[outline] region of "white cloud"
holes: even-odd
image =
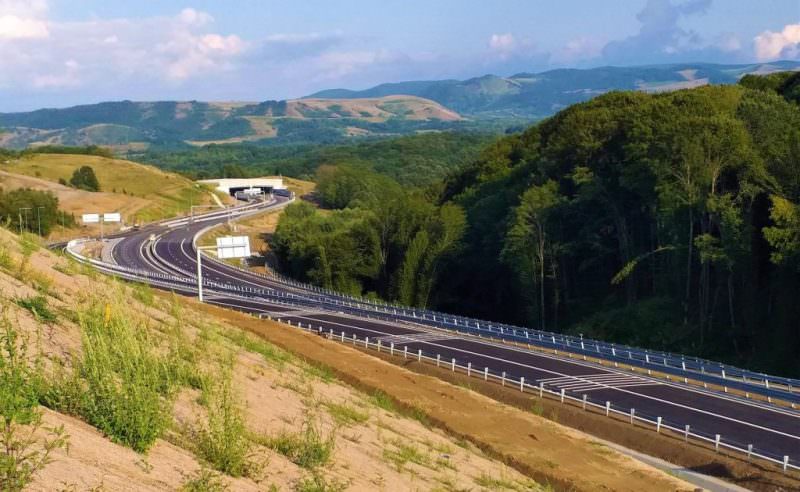
[[[754,39],[754,49],[757,59],[764,61],[783,57],[790,58],[795,58],[800,56],[800,23],[795,24],[788,24],[779,32],[765,31],[758,35]]]
[[[46,21],[43,18],[47,10],[47,4],[42,0],[27,1],[11,0],[0,0],[0,40],[37,39],[46,38],[49,33]]]
[[[516,45],[515,37],[510,33],[505,33],[503,34],[492,34],[489,40],[489,47],[493,50],[501,52],[508,52],[514,49]]]
[[[570,40],[561,48],[555,51],[552,56],[552,60],[558,64],[571,64],[600,57],[605,43],[597,39],[586,37],[581,37]]]
[[[229,71],[248,47],[248,43],[236,34],[220,34],[212,31],[213,17],[207,13],[190,8],[184,9],[175,16],[128,19],[94,19],[83,21],[63,22],[46,18],[48,11],[46,2],[39,0],[28,2],[0,0],[0,56],[4,70],[0,72],[0,87],[13,88],[26,91],[30,88],[54,90],[81,86],[92,87],[113,87],[121,82],[143,83],[157,85],[159,81],[174,85],[196,77]]]

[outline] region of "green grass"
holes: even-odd
[[[346,426],[349,425],[362,424],[367,422],[369,418],[369,414],[365,412],[360,411],[353,406],[345,404],[328,403],[326,405],[329,414],[330,414],[337,424]]]
[[[335,446],[335,433],[331,432],[329,436],[325,437],[312,420],[308,419],[303,425],[302,429],[298,432],[283,431],[274,436],[270,436],[259,438],[258,442],[283,455],[298,466],[308,469],[314,469],[328,463],[332,457]]]
[[[395,449],[385,449],[383,452],[383,458],[393,464],[398,471],[403,471],[408,463],[412,463],[432,469],[436,469],[437,465],[433,463],[429,454],[421,450],[415,445],[396,440],[391,443]]]
[[[223,336],[238,346],[250,352],[260,354],[266,362],[273,364],[278,368],[282,368],[284,364],[292,360],[292,356],[287,352],[264,340],[240,330],[226,330],[221,332]]]
[[[4,270],[8,272],[13,268],[14,264],[13,258],[5,245],[0,245],[0,269]]]
[[[190,477],[185,481],[180,490],[183,492],[223,492],[229,490],[227,483],[222,478],[219,474],[206,468],[201,468],[195,475]]]
[[[209,402],[208,409],[208,422],[207,426],[198,430],[193,437],[193,441],[197,443],[197,454],[209,463],[217,470],[235,477],[242,476],[253,476],[259,467],[251,461],[251,443],[248,438],[243,416],[231,389],[229,377],[224,377],[220,383],[207,391],[210,395],[205,398]]]
[[[153,289],[149,285],[145,284],[132,284],[131,287],[133,290],[133,297],[142,304],[146,306],[151,307],[155,304],[155,295]]]
[[[493,477],[484,473],[474,479],[475,483],[479,486],[491,490],[507,490],[523,492],[533,490],[546,490],[534,482],[527,480],[520,482],[502,478]]]
[[[381,390],[376,390],[370,398],[370,402],[377,407],[389,412],[393,413],[397,411],[394,401],[390,396]]]
[[[157,338],[129,307],[124,306],[122,292],[117,292],[117,301],[114,305],[95,300],[77,316],[81,328],[83,352],[73,363],[72,368],[55,373],[48,383],[42,398],[44,404],[56,410],[77,415],[118,443],[140,452],[146,452],[171,422],[172,399],[178,387],[186,383],[185,375],[188,371],[182,358],[174,354],[165,340]]]
[[[340,492],[347,489],[348,484],[334,479],[330,480],[318,473],[315,473],[310,476],[303,479],[296,484],[294,488],[295,492]]]
[[[46,323],[52,323],[57,321],[58,317],[49,307],[47,297],[39,295],[16,299],[16,304],[32,313],[37,320]]]

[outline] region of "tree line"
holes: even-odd
[[[459,313],[557,331],[580,333],[617,342],[693,353],[784,374],[800,375],[800,329],[794,321],[800,316],[800,171],[799,74],[774,74],[765,79],[746,76],[738,86],[714,86],[654,95],[635,92],[614,92],[571,107],[521,133],[498,139],[443,182],[420,189],[408,189],[360,168],[320,169],[318,194],[323,205],[336,209],[331,212],[300,205],[288,209],[275,234],[276,253],[288,272],[321,285]]]

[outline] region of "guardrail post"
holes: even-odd
[[[687,424],[685,426],[685,442],[689,442],[688,441],[690,430],[690,426],[691,425]]]
[[[633,408],[631,408],[630,413],[630,423],[633,424],[634,424],[635,414],[635,409]]]
[[[784,473],[787,472],[789,460],[789,456],[788,455],[784,455],[783,460],[783,469]]]
[[[715,451],[718,452],[719,452],[719,446],[721,437],[720,434],[716,434],[715,437]]]
[[[382,343],[381,342],[380,338],[377,343],[377,351],[380,352]]]
[[[610,413],[611,402],[610,401],[606,401],[605,410],[605,415],[608,417]]]
[[[562,388],[560,392],[560,399],[561,403],[564,403],[565,397],[565,389]]]
[[[585,394],[583,394],[582,397],[582,409],[585,410],[586,410],[587,399],[587,395]]]
[[[540,381],[539,384],[539,397],[542,398],[543,398],[544,383]]]
[[[524,383],[525,379],[526,378],[522,377],[520,379],[520,391],[523,392],[524,392]]]
[[[418,362],[421,362],[422,353],[422,349],[418,349]]]
[[[437,354],[437,367],[440,367],[440,362],[441,358],[440,354]]]
[[[365,346],[365,348],[368,348],[369,341],[369,337],[367,337],[369,336],[365,337],[365,342],[364,340]]]
[[[487,381],[488,379],[488,367],[485,367],[484,370],[484,380]]]
[[[343,330],[341,333],[341,342],[343,343],[345,338],[345,334]]]
[[[657,433],[660,433],[660,430],[662,422],[662,417],[658,416],[660,417],[657,417],[656,429]]]
[[[331,327],[329,330],[329,335],[331,339],[333,338],[334,334],[333,330]],[[311,326],[309,323],[309,327]]]
[[[408,355],[408,347],[406,346],[404,346],[404,359],[407,359]]]
[[[455,372],[456,359],[454,358],[452,358],[451,363],[451,368],[452,372]]]
[[[394,356],[394,345],[396,345],[392,342],[390,342],[390,355]]]
[[[357,338],[355,334],[352,335],[353,346],[355,347],[356,343],[356,338]]]
[[[726,373],[724,369],[721,370],[721,375],[723,379],[726,379]]]
[[[468,362],[467,369],[467,375],[468,377],[471,376],[471,369],[472,363],[470,362]]]
[[[753,446],[752,444],[748,444],[747,456],[748,460],[750,459],[752,454]]]
[[[503,370],[501,378],[501,382],[502,386],[505,386],[506,378],[506,372],[504,371]]]

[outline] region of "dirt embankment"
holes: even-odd
[[[251,471],[238,478],[214,471],[216,463],[198,447],[197,430],[212,425],[210,395],[204,388],[208,383],[184,387],[168,402],[170,424],[145,454],[118,444],[82,419],[79,412],[72,416],[41,407],[46,427],[63,426],[69,437],[69,450],[56,450],[50,463],[37,474],[29,490],[175,490],[190,484],[197,490],[207,490],[212,483],[226,484],[230,490],[316,490],[312,486],[324,483],[327,490],[547,490],[547,486],[467,441],[438,428],[422,413],[407,413],[382,394],[360,389],[328,370],[308,363],[305,356],[293,354],[240,329],[235,318],[220,317],[189,300],[117,282],[42,249],[32,251],[11,234],[0,229],[0,310],[18,333],[30,342],[28,348],[42,354],[46,370],[61,366],[67,370],[82,359],[86,334],[85,307],[97,302],[106,305],[106,321],[119,317],[147,335],[147,343],[162,341],[181,347],[182,359],[191,364],[191,372],[213,380],[222,372],[229,373],[237,410],[243,417]],[[22,305],[41,296],[33,309]],[[158,344],[149,350],[165,350],[166,346]]]

